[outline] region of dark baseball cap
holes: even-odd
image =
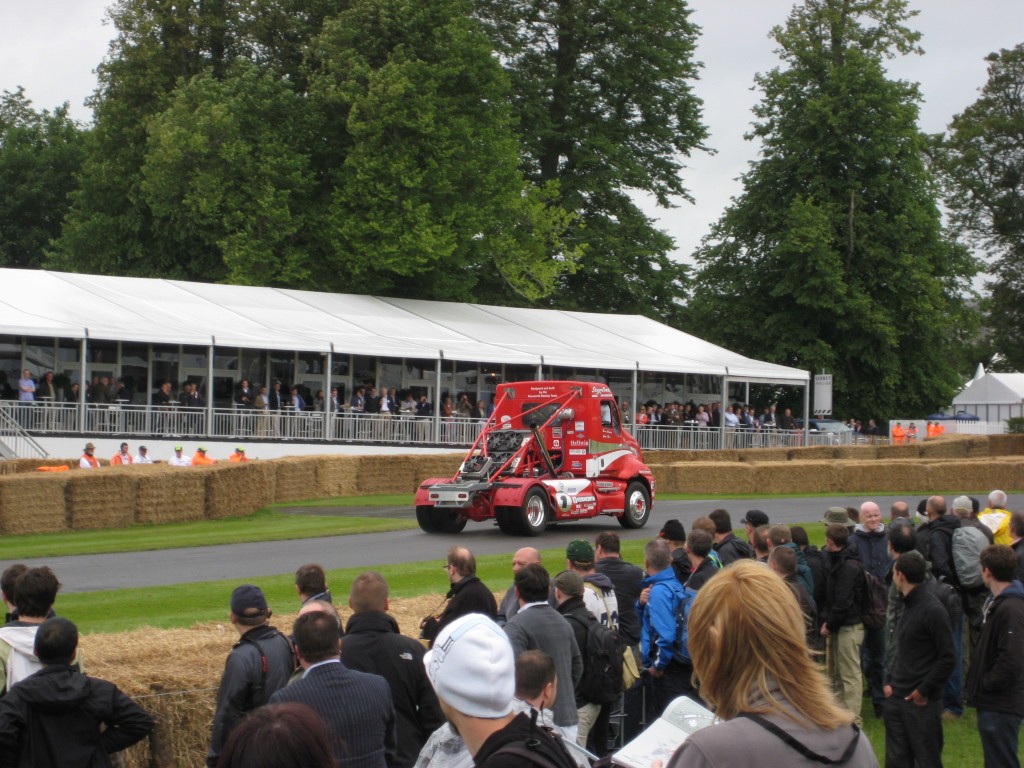
[[[741,521],[744,524],[749,524],[754,528],[769,524],[769,517],[764,511],[754,509],[756,510],[749,510]]]
[[[261,589],[254,585],[246,584],[235,588],[232,593],[230,605],[231,611],[235,616],[256,615],[267,612],[268,606],[264,595]]]
[[[659,537],[665,539],[672,541],[686,541],[686,534],[685,529],[679,520],[675,519],[667,520],[659,533]]]

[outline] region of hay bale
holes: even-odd
[[[400,455],[386,457],[364,456],[360,457],[357,490],[358,494],[405,494],[414,493],[420,482],[428,477],[444,476],[454,474],[460,464],[421,462],[417,456]],[[439,474],[429,475],[431,469],[437,470]]]
[[[134,522],[136,510],[136,479],[129,473],[113,469],[101,470],[69,472],[66,490],[66,508],[70,529],[81,530],[127,527]]]
[[[228,517],[247,516],[272,503],[275,499],[274,491],[276,474],[275,461],[243,463],[222,463],[212,467],[197,468],[193,471],[204,477],[206,498],[205,511],[206,517],[213,519]]]
[[[753,464],[753,485],[758,493],[789,495],[795,493],[829,492],[834,491],[838,483],[835,463],[830,461],[792,461],[784,463],[770,462]]]
[[[693,494],[724,494],[729,493],[742,494],[755,492],[753,465],[735,461],[733,462],[697,462],[689,465],[683,470],[675,481],[679,486],[671,492]]]
[[[927,439],[921,446],[921,457],[927,459],[963,459],[967,454],[969,441],[959,436],[953,435]]]
[[[920,446],[916,443],[896,445],[883,445],[877,447],[877,459],[885,461],[892,460],[896,460],[915,459],[920,457]]]
[[[1024,454],[1024,434],[1006,434],[1004,435],[993,435],[989,436],[988,440],[990,455],[996,456],[1020,455]]]
[[[991,436],[969,436],[966,440],[966,449],[965,458],[979,458],[986,457],[991,455]]]
[[[743,452],[735,449],[728,449],[724,450],[698,451],[693,452],[693,461],[702,462],[722,463],[725,462],[738,462]]]
[[[441,454],[419,455],[415,456],[417,483],[427,478],[434,477],[453,477],[458,470],[465,455],[461,454]]]
[[[840,446],[835,449],[835,458],[841,460],[872,461],[878,458],[877,446],[873,445],[852,445],[850,446]]]
[[[316,469],[319,486],[326,497],[356,495],[358,484],[359,456],[338,455],[316,457]]]
[[[927,465],[918,462],[906,461],[895,461],[879,462],[840,462],[836,464],[838,485],[835,490],[840,493],[918,492],[927,493],[930,488]]]
[[[274,502],[290,502],[324,497],[317,478],[317,457],[311,457],[301,456],[276,459],[272,463],[275,475],[275,489]]]
[[[164,465],[144,465],[130,468],[135,485],[135,507],[134,522],[144,524],[203,520],[206,515],[206,475],[200,471],[190,471]]]
[[[49,467],[62,466],[70,468],[78,468],[78,460],[73,460],[53,458],[47,458],[45,459],[16,459],[5,461],[0,461],[0,475],[19,474],[37,471],[41,467]]]
[[[739,460],[743,462],[753,463],[772,462],[784,462],[789,460],[790,449],[783,447],[775,448],[759,448],[746,450],[739,452]]]
[[[692,462],[677,462],[669,464],[649,465],[655,477],[656,493],[683,493],[683,475],[695,471]]]
[[[964,493],[986,494],[993,489],[1021,489],[1023,461],[1017,460],[999,460],[983,459],[939,462],[928,465],[927,469],[930,485],[935,491],[958,495]]]
[[[8,535],[62,531],[70,528],[66,508],[66,488],[72,472],[58,473],[41,473],[13,474],[0,478],[0,534]]]
[[[807,446],[789,449],[789,461],[808,461],[831,460],[836,458],[836,454],[837,448],[833,446]]]

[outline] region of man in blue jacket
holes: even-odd
[[[647,718],[649,723],[658,717],[675,698],[684,694],[699,701],[697,694],[692,682],[693,668],[690,660],[677,651],[677,606],[686,596],[675,575],[672,564],[670,543],[663,539],[654,539],[645,546],[645,570],[649,576],[641,582],[642,589],[637,609],[641,614],[641,663],[649,677],[654,702],[653,711],[648,709]]]

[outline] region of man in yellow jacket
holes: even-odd
[[[988,507],[978,514],[978,520],[992,531],[995,544],[1011,546],[1013,538],[1009,529],[1010,513],[1006,511],[1007,495],[1003,490],[993,490],[988,496]]]

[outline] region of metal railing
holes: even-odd
[[[17,458],[48,458],[48,453],[35,440],[21,423],[8,412],[0,409],[0,456],[6,459]],[[20,415],[27,415],[22,408],[15,412]]]

